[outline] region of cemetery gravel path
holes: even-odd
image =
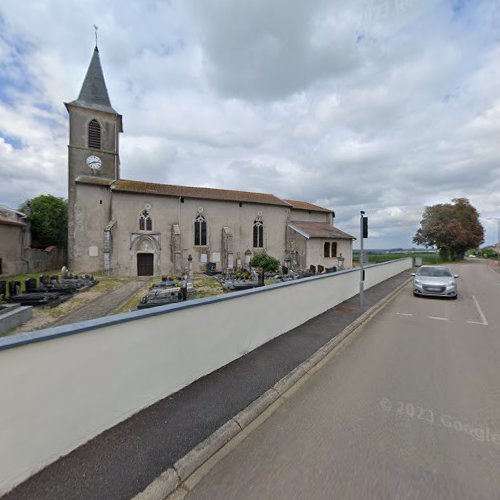
[[[90,302],[51,323],[50,327],[79,322],[93,319],[105,316],[110,314],[133,296],[139,289],[145,285],[146,280],[142,279],[138,279],[126,283],[109,293],[106,293]]]

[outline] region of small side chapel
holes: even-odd
[[[182,273],[191,261],[193,272],[205,271],[209,263],[222,271],[248,266],[253,254],[265,251],[292,269],[309,269],[311,265],[329,268],[341,265],[352,267],[352,236],[334,227],[334,211],[303,201],[281,199],[273,194],[153,183],[122,179],[120,175],[119,134],[123,132],[123,118],[111,105],[100,61],[99,51],[96,45],[78,99],[65,104],[69,115],[68,177],[68,257],[70,270],[77,272],[104,271],[117,276],[156,276]]]

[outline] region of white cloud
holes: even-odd
[[[16,207],[28,197],[47,192],[65,197],[67,115],[62,103],[77,97],[93,48],[92,23],[99,25],[99,47],[112,105],[123,114],[125,131],[121,144],[122,176],[152,181],[264,191],[327,205],[335,210],[339,227],[356,234],[360,208],[370,215],[371,238],[368,247],[409,246],[425,206],[466,195],[484,216],[500,216],[500,89],[499,0],[481,0],[461,4],[429,0],[333,1],[265,0],[147,1],[77,2],[73,0],[42,0],[31,5],[19,1],[0,5],[0,201]],[[496,233],[487,226],[489,242],[496,239]]]

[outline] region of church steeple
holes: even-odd
[[[98,47],[96,45],[83,83],[77,100],[70,103],[71,104],[106,112],[118,114],[111,105],[100,60]]]
[[[69,114],[68,177],[68,257],[70,268],[75,263],[75,259],[83,253],[90,252],[85,246],[91,246],[87,233],[94,223],[94,220],[82,220],[79,207],[83,199],[90,196],[96,196],[96,216],[102,216],[104,227],[109,222],[110,212],[110,196],[106,195],[101,188],[93,188],[92,192],[79,187],[79,182],[90,176],[101,179],[103,187],[120,178],[119,135],[123,130],[122,117],[111,105],[99,56],[99,51],[96,45],[77,100],[65,104]]]

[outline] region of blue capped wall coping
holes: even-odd
[[[291,286],[298,286],[311,281],[334,278],[338,275],[359,272],[359,268],[352,268],[332,273],[299,279],[231,293],[211,297],[196,299],[184,302],[154,307],[149,309],[133,311],[60,326],[22,333],[0,338],[0,351],[14,348],[38,342],[46,341],[123,323],[170,313],[184,309],[194,308],[228,300],[236,300],[244,296],[267,292],[279,288]],[[404,258],[377,264],[367,264],[364,268],[378,267],[408,259]]]

